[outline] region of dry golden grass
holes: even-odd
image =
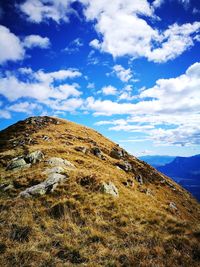
[[[59,124],[49,123],[38,128],[33,125],[22,122],[0,133],[0,138],[3,142],[0,151],[0,183],[13,183],[15,188],[6,192],[0,192],[0,231],[1,235],[0,248],[0,266],[29,266],[33,267],[74,266],[125,266],[142,266],[146,267],[185,266],[195,267],[200,265],[200,247],[199,242],[200,234],[200,211],[199,204],[184,190],[169,179],[158,173],[151,167],[132,156],[127,157],[134,168],[133,172],[126,172],[117,168],[115,164],[119,161],[110,157],[109,153],[115,144],[98,133],[85,127],[63,120],[59,120]],[[46,166],[45,162],[37,163],[30,168],[16,171],[5,171],[6,165],[11,158],[37,150],[42,150],[46,159],[52,156],[59,157],[70,160],[77,168],[70,172],[70,177],[65,183],[61,185],[51,194],[31,199],[24,199],[17,197],[20,192],[31,185],[39,183],[47,178],[42,172]],[[119,198],[114,198],[110,195],[101,193],[99,189],[103,181],[112,181],[119,190]],[[99,147],[103,153],[105,160],[100,159],[90,153],[85,154],[74,149],[78,146],[83,146],[89,149],[95,146]],[[12,140],[23,139],[27,132],[29,137],[38,143],[18,145],[13,149]],[[142,173],[146,181],[141,187],[135,179],[137,173]],[[169,186],[159,183],[164,178],[174,185],[176,191],[172,190]],[[176,203],[178,211],[173,213],[169,208],[170,201]],[[134,182],[134,186],[126,186],[125,182],[131,178]],[[150,189],[152,194],[146,194],[144,189]],[[49,136],[49,141],[44,141],[43,136]]]

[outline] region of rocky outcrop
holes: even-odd
[[[101,186],[101,192],[104,193],[109,194],[115,197],[118,197],[119,195],[118,190],[115,185],[111,182],[105,183],[107,182],[103,182]]]
[[[43,158],[44,160],[44,155],[41,151],[37,150],[39,151],[35,151],[29,154],[25,157],[25,161],[28,163],[34,164],[41,161]]]
[[[55,157],[51,157],[51,158],[47,160],[47,164],[48,164],[53,167],[64,167],[66,168],[75,169],[75,167],[71,162],[61,158]]]
[[[74,149],[79,152],[81,152],[85,154],[87,153],[88,149],[86,147],[82,146],[77,146],[79,147],[75,147]]]
[[[137,182],[141,185],[143,184],[143,179],[141,174],[140,174],[135,177],[135,178]]]
[[[92,149],[91,147],[91,153],[97,157],[101,159],[104,159],[104,157],[101,150],[99,150],[101,149],[97,147],[93,147]]]
[[[56,167],[51,168],[47,168],[43,173],[48,175],[54,173],[59,173],[60,174],[65,172],[64,168],[59,166]]]
[[[126,172],[132,171],[132,166],[129,162],[125,161],[124,162],[120,162],[115,165],[118,166],[118,167]]]
[[[19,194],[20,197],[26,197],[24,198],[32,197],[36,196],[35,197],[44,195],[48,193],[52,193],[56,188],[57,186],[68,178],[68,176],[66,173],[65,175],[57,173],[51,173],[45,181],[37,185],[31,186],[33,187],[28,188]]]
[[[6,169],[9,170],[20,169],[26,167],[26,168],[31,166],[31,164],[27,164],[27,163],[23,157],[18,157],[13,159],[12,159],[8,165]]]
[[[118,147],[115,147],[111,150],[110,155],[110,156],[116,159],[121,159],[125,158],[127,154],[126,153],[124,150]]]
[[[26,167],[27,168],[31,166],[31,164],[35,164],[35,163],[39,162],[44,159],[44,154],[39,150],[32,152],[24,156],[20,156],[11,160],[6,169],[8,170],[19,169]]]

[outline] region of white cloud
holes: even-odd
[[[100,37],[91,41],[90,45],[95,48],[100,50],[100,51],[109,53],[114,57],[126,56],[127,55],[133,58],[145,57],[150,61],[159,62],[165,62],[178,56],[195,44],[194,43],[195,34],[198,33],[200,29],[200,22],[189,23],[181,25],[174,24],[170,26],[164,31],[160,31],[150,25],[144,17],[142,19],[140,15],[148,16],[154,19],[156,19],[154,12],[154,7],[159,5],[162,1],[154,1],[152,6],[145,0],[135,0],[137,1],[128,0],[124,1],[120,0],[109,2],[97,0],[92,1],[86,0],[81,0],[85,5],[85,15],[88,20],[92,20],[96,23],[95,28]]]
[[[15,61],[23,59],[24,55],[25,55],[25,51],[22,45],[20,40],[15,34],[11,33],[9,29],[4,26],[0,25],[0,64],[2,64],[6,62],[7,61]]]
[[[9,111],[0,109],[0,118],[6,119],[10,119],[11,117],[11,115]]]
[[[154,8],[158,8],[163,4],[165,0],[154,0],[152,4]]]
[[[68,54],[72,54],[77,52],[80,51],[80,47],[82,47],[84,45],[82,40],[81,38],[77,38],[75,39],[71,42],[70,42],[68,46],[63,49],[62,51],[68,53]]]
[[[174,24],[168,26],[167,30],[159,30],[149,22],[149,18],[154,21],[160,19],[155,15],[156,10],[165,0],[154,0],[151,5],[147,0],[115,0],[109,2],[105,0],[78,0],[83,6],[86,19],[95,23],[95,29],[100,39],[91,40],[90,45],[94,48],[104,52],[110,53],[114,57],[128,56],[135,58],[145,57],[150,61],[161,63],[175,58],[194,45],[194,41],[199,41],[195,36],[200,30],[200,22],[189,23],[181,25]],[[18,6],[31,22],[38,23],[50,20],[60,23],[61,21],[68,22],[70,14],[74,12],[71,5],[76,0],[27,0]],[[187,7],[190,0],[179,0]],[[66,48],[66,51],[71,53],[74,49]]]
[[[154,87],[143,90],[138,96],[137,103],[119,103],[108,100],[96,100],[90,96],[87,101],[87,107],[94,112],[94,116],[105,115],[103,116],[120,115],[128,115],[127,120],[105,121],[99,122],[98,125],[108,124],[115,125],[109,128],[116,131],[122,130],[136,132],[141,131],[151,138],[154,142],[158,143],[183,145],[200,144],[200,107],[199,103],[200,97],[200,63],[198,62],[189,67],[184,74],[175,78],[165,79],[159,79]]]
[[[26,50],[26,49],[30,49],[36,47],[43,48],[47,48],[50,46],[50,42],[48,38],[46,37],[42,37],[38,35],[30,35],[25,37],[24,40],[20,40],[20,38],[10,31],[7,27],[0,25],[0,64],[4,64],[8,61],[16,61],[23,60],[25,56]]]
[[[24,47],[29,48],[39,47],[44,49],[49,48],[50,44],[50,42],[49,38],[45,37],[42,37],[38,35],[28,35],[30,36],[26,36],[23,42]]]
[[[20,10],[26,15],[28,20],[35,23],[40,23],[44,21],[51,20],[55,21],[56,23],[60,23],[61,21],[68,22],[69,20],[69,14],[73,12],[75,12],[71,9],[70,4],[75,1],[71,0],[26,0],[25,2],[19,5]]]
[[[21,102],[19,103],[13,104],[8,107],[7,110],[9,111],[20,112],[30,114],[35,110],[40,111],[38,110],[42,110],[42,107],[39,105],[35,103],[25,102]]]
[[[65,80],[69,78],[75,78],[80,76],[81,74],[79,71],[70,69],[68,70],[60,70],[55,72],[51,72],[47,73],[40,70],[35,73],[29,69],[23,69],[23,68],[18,70],[22,73],[28,73],[28,75],[24,77],[27,79],[26,81],[18,79],[17,75],[11,73],[7,73],[5,77],[0,78],[0,93],[4,96],[10,101],[14,101],[19,99],[23,97],[27,97],[35,99],[42,102],[51,98],[60,100],[64,100],[70,96],[79,96],[82,92],[78,91],[79,85],[75,83],[71,84],[66,84]],[[56,81],[57,85],[54,84],[54,81]],[[58,82],[63,82],[59,85]]]
[[[114,87],[110,85],[108,86],[106,86],[102,88],[102,93],[105,95],[116,95],[117,93],[117,89]]]
[[[131,70],[130,68],[126,69],[123,66],[119,65],[115,65],[113,68],[113,70],[117,77],[123,82],[127,82],[131,79],[133,75]]]

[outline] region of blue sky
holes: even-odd
[[[111,1],[101,0],[26,0],[20,1],[0,0],[0,130],[29,116],[40,115],[58,116],[94,128],[109,138],[113,140],[135,155],[157,154],[162,155],[178,155],[187,156],[200,153],[200,4],[199,0],[115,0]]]

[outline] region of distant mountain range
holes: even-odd
[[[140,157],[140,159],[145,161],[150,164],[156,168],[161,172],[175,180],[178,183],[190,192],[200,201],[200,155],[194,155],[196,156],[188,157],[181,157],[159,156],[146,156]]]
[[[162,166],[171,162],[176,158],[175,156],[159,155],[155,155],[151,156],[142,156],[138,158],[146,162],[156,168]]]

